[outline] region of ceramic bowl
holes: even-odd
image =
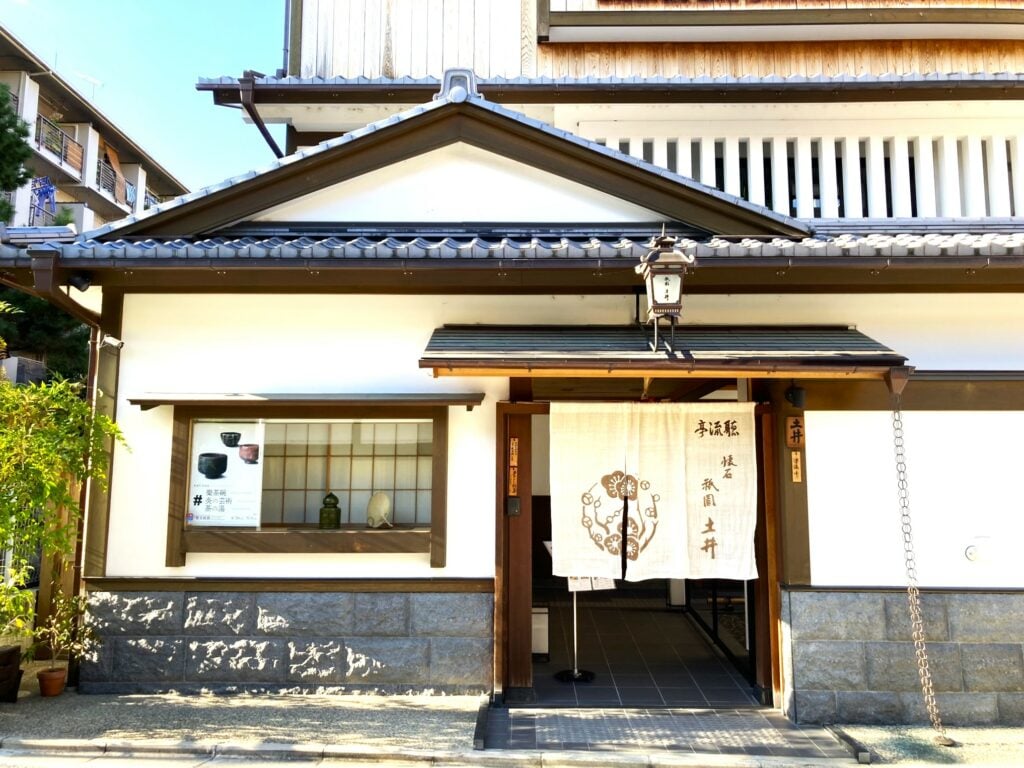
[[[239,456],[246,464],[254,464],[258,463],[259,455],[259,444],[251,443],[238,445],[239,452]]]
[[[198,458],[197,469],[208,479],[215,479],[221,477],[227,469],[227,454],[219,453],[201,453]]]
[[[226,447],[237,447],[241,438],[241,433],[237,432],[226,431],[220,433],[220,437],[223,443]]]

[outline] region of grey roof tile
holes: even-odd
[[[110,223],[81,235],[81,239],[104,237],[115,233],[124,226],[155,217],[166,211],[190,204],[221,191],[275,171],[299,159],[321,154],[342,145],[351,143],[385,128],[414,119],[418,116],[454,102],[450,96],[425,103],[320,143],[316,146],[277,160],[264,168],[239,175],[160,204],[143,212]],[[478,95],[470,95],[464,102],[475,107],[530,126],[537,130],[667,179],[680,185],[798,229],[807,228],[806,224],[717,189],[672,172],[653,164],[569,132],[487,100]]]
[[[128,260],[180,260],[313,259],[350,261],[399,259],[434,260],[484,260],[555,261],[595,259],[636,261],[650,249],[649,240],[624,237],[591,237],[537,236],[528,238],[465,236],[436,237],[410,236],[367,237],[338,235],[323,237],[303,236],[256,236],[189,239],[92,239],[76,242],[51,242],[30,246],[34,250],[51,250],[65,260],[118,262]],[[773,239],[764,241],[747,238],[739,241],[716,238],[700,241],[682,237],[676,247],[700,260],[771,259],[830,259],[839,264],[848,259],[984,258],[1002,260],[1006,263],[1024,264],[1024,231],[1010,233],[900,234],[839,235],[831,238]],[[28,247],[5,244],[0,245],[0,265],[13,265],[28,258]]]
[[[641,77],[637,76],[536,77],[505,77],[477,78],[478,86],[535,86],[539,87],[584,85],[591,86],[645,86],[728,85],[732,84],[775,85],[780,84],[799,85],[804,83],[829,85],[845,83],[872,84],[906,83],[928,81],[956,83],[1013,82],[1024,82],[1024,73],[1004,71],[1000,72],[967,72],[962,70],[951,72],[921,72],[869,74],[840,73],[835,75],[816,74],[810,75],[779,75],[774,73],[762,76],[746,75],[738,77],[729,75],[719,76],[699,75],[694,77],[672,76]],[[384,86],[399,85],[428,87],[440,85],[441,79],[432,76],[387,78],[383,77],[282,77],[267,76],[255,79],[255,85],[280,87],[325,86]],[[219,77],[199,77],[199,86],[238,86],[238,77],[223,76]]]

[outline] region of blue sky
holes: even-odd
[[[213,105],[212,95],[194,90],[198,77],[239,76],[245,68],[272,74],[283,65],[284,0],[0,0],[0,23],[102,111],[113,122],[191,190],[270,163],[275,158],[255,127],[244,123],[239,110]],[[270,126],[281,147],[284,142],[284,126]]]

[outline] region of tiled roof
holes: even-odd
[[[729,86],[771,87],[784,86],[849,86],[939,84],[948,86],[990,84],[1024,84],[1024,73],[1002,72],[995,73],[958,71],[946,73],[908,73],[813,75],[718,76],[622,77],[506,77],[478,78],[477,84],[484,89],[506,87],[589,87],[710,86],[714,87]],[[255,78],[254,83],[258,86],[307,88],[324,86],[349,87],[355,86],[378,87],[435,87],[440,85],[440,79],[432,76],[422,77],[373,78],[363,77],[280,77],[267,76]],[[212,78],[199,78],[198,87],[238,86],[239,78],[223,76]]]
[[[684,363],[713,364],[755,361],[764,366],[779,360],[798,361],[804,364],[856,363],[886,365],[901,364],[905,359],[886,346],[849,327],[753,326],[703,326],[681,325],[676,327],[672,349],[666,350],[660,343],[657,353],[651,349],[652,330],[644,326],[561,325],[551,326],[447,325],[434,331],[421,358],[420,367],[462,366],[473,363],[479,364],[528,362],[532,367],[543,367],[545,362],[570,366],[574,363],[624,363],[643,364],[667,360]]]
[[[210,238],[206,239],[87,240],[73,243],[48,243],[35,248],[57,251],[62,259],[90,261],[159,260],[297,260],[318,259],[356,261],[391,259],[439,260],[533,260],[626,259],[634,262],[650,249],[649,241],[626,238],[551,238],[485,238],[467,236],[434,238],[416,237],[267,237]],[[783,239],[730,241],[718,237],[705,240],[680,239],[676,247],[700,260],[734,258],[766,259],[771,258],[905,258],[912,262],[915,257],[990,257],[1017,260],[1024,258],[1024,231],[1007,234],[888,234],[844,235],[828,238]],[[18,250],[11,246],[0,246],[0,260],[17,258]]]
[[[357,141],[364,137],[453,103],[467,103],[475,107],[531,127],[536,130],[641,169],[674,182],[679,185],[758,214],[797,230],[810,232],[811,228],[798,220],[779,214],[764,206],[753,204],[737,196],[726,193],[614,149],[554,127],[544,122],[486,100],[478,95],[470,95],[460,88],[449,94],[385,118],[275,161],[264,168],[246,173],[157,205],[144,211],[83,234],[81,239],[93,239],[106,236],[129,224],[153,218],[164,212],[200,200],[213,194],[248,182],[285,166]]]

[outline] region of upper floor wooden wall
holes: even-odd
[[[1024,40],[969,39],[917,40],[864,40],[850,41],[574,43],[538,42],[538,0],[291,0],[301,3],[301,46],[299,75],[306,77],[437,77],[450,67],[470,67],[482,78],[529,76],[578,77],[764,76],[978,72],[1024,72]],[[550,11],[603,10],[716,10],[787,9],[951,7],[1019,9],[1024,16],[1024,0],[959,0],[955,4],[929,0],[709,0],[630,2],[623,0],[540,0],[550,3]]]

